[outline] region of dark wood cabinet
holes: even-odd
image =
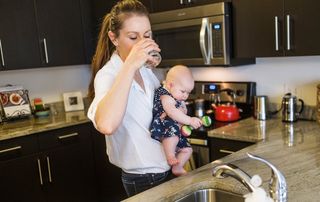
[[[109,162],[108,157],[106,153],[106,147],[105,136],[100,133],[91,125],[91,132],[93,136],[95,159],[95,164],[98,182],[99,192],[99,197],[103,202],[112,201],[119,201],[123,200],[127,198],[127,196],[122,183],[121,178],[121,169],[115,166]]]
[[[43,153],[42,158],[44,177],[44,183],[48,198],[48,201],[95,201],[97,196],[96,178],[94,167],[93,144],[91,136],[90,129],[88,124],[82,124],[76,126],[55,130],[42,134],[38,136],[39,142],[39,147],[42,153]]]
[[[0,175],[1,179],[0,188],[1,199],[5,201],[76,201],[98,201],[96,177],[94,164],[93,145],[90,132],[90,128],[88,124],[82,124],[80,125],[64,128],[0,142]]]
[[[36,0],[35,5],[38,27],[39,38],[41,46],[41,55],[43,66],[73,65],[76,64],[85,64],[84,38],[81,15],[80,0],[70,0],[66,1],[62,0]]]
[[[254,144],[255,143],[241,141],[235,140],[224,139],[218,138],[210,138],[209,145],[210,143],[210,161],[213,161],[221,158],[231,154],[244,148]]]
[[[12,201],[16,202],[21,201],[45,201],[45,196],[40,175],[39,168],[40,157],[37,153],[38,148],[37,143],[37,137],[34,135],[29,135],[31,136],[21,138],[3,141],[0,142],[0,189],[1,201]]]
[[[320,29],[317,25],[317,19],[319,19],[320,15],[318,11],[320,7],[320,2],[313,0],[300,1],[296,0],[283,0],[279,1],[275,0],[270,1],[268,0],[257,1],[251,0],[243,0],[239,1],[233,0],[233,12],[234,30],[235,36],[234,40],[236,45],[235,50],[235,54],[240,57],[261,57],[284,56],[320,55],[319,39]]]
[[[11,1],[7,0],[0,0],[0,62],[0,70],[23,69],[28,68],[66,65],[83,64],[87,62],[85,46],[87,47],[85,43],[86,38],[83,15],[89,14],[84,10],[89,8],[81,7],[81,3],[88,0],[72,0],[68,1],[58,0],[15,0]]]
[[[284,17],[284,21],[289,15],[289,19],[290,27],[289,25],[290,37],[290,42],[291,46],[290,50],[285,50],[285,55],[291,56],[292,55],[320,55],[320,38],[319,40],[320,32],[319,22],[320,16],[319,10],[320,8],[320,2],[315,0],[306,0],[302,1],[296,0],[286,0],[284,6],[285,4]]]
[[[208,4],[212,3],[223,2],[223,0],[152,0],[153,8],[153,12],[159,12],[177,9],[179,9],[197,6]]]
[[[35,16],[33,0],[0,0],[0,66],[0,70],[6,70],[22,68],[37,67],[41,67],[40,52],[40,46],[38,38],[37,28],[37,24]]]

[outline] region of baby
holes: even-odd
[[[151,137],[161,142],[162,142],[167,160],[168,164],[172,166],[172,173],[178,176],[186,174],[184,167],[184,165],[188,160],[193,152],[190,144],[180,131],[182,125],[189,125],[194,129],[198,128],[203,124],[199,118],[186,115],[187,111],[184,101],[188,98],[189,94],[194,87],[194,80],[191,71],[186,66],[178,65],[171,68],[167,74],[166,79],[163,86],[159,87],[155,92],[153,114],[153,120],[151,126]]]

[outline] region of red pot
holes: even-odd
[[[215,120],[220,121],[235,121],[239,119],[240,117],[239,113],[239,109],[235,106],[237,105],[221,105],[215,106],[217,105],[212,104],[213,109],[214,107]]]

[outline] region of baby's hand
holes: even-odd
[[[193,127],[195,129],[199,128],[202,124],[201,118],[200,120],[198,117],[191,117],[190,124],[189,125]]]

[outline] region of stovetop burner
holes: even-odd
[[[211,108],[212,98],[212,89],[230,89],[235,92],[242,92],[238,93],[235,99],[235,103],[238,108],[241,109],[240,114],[240,119],[236,121],[228,122],[216,121],[214,118],[214,114],[209,114],[212,120],[212,125],[209,127],[202,127],[198,129],[193,130],[191,135],[187,138],[206,140],[208,139],[208,131],[227,125],[252,116],[253,114],[253,99],[256,94],[256,82],[228,82],[206,81],[195,81],[195,87],[192,93],[190,94],[189,99],[194,101],[198,99],[205,99],[205,109],[206,111]],[[232,102],[232,97],[226,93],[220,93],[221,103]]]

